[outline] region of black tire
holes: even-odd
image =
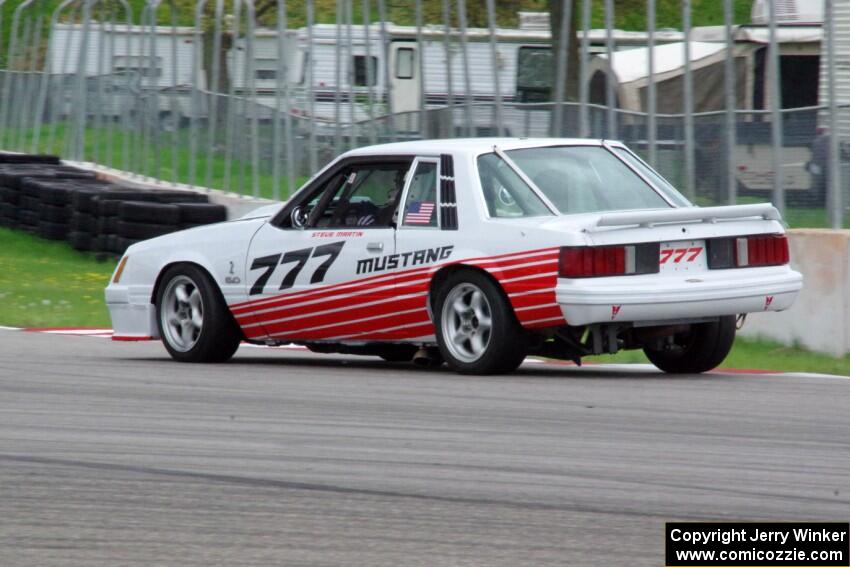
[[[2,152],[0,152],[0,164],[53,164],[57,165],[61,162],[58,156],[50,155],[26,154],[13,154]]]
[[[181,223],[194,225],[215,223],[227,220],[227,210],[225,206],[211,203],[181,203],[176,205],[179,209]]]
[[[460,374],[499,374],[513,372],[524,360],[527,350],[525,333],[519,324],[503,290],[485,274],[474,270],[463,270],[451,274],[435,291],[433,305],[437,339],[441,355],[451,368]],[[491,322],[489,330],[485,332],[483,322],[479,321],[478,312],[470,308],[468,321],[462,325],[459,319],[451,319],[447,303],[465,290],[469,290],[470,295],[476,292],[483,294]],[[451,341],[452,330],[447,325],[452,325],[455,320],[461,327],[468,324],[470,336],[485,337],[477,340],[485,342],[479,352],[465,358],[461,357],[464,346],[458,346],[460,341]],[[475,350],[473,339],[469,337],[469,352]]]
[[[19,209],[18,212],[18,217],[21,224],[34,227],[39,224],[39,217],[38,213],[29,210]]]
[[[161,279],[156,298],[156,316],[158,328],[163,344],[173,359],[182,362],[223,362],[229,360],[238,348],[243,336],[227,306],[219,289],[205,272],[196,266],[189,264],[178,264],[166,270]],[[191,297],[196,289],[199,295],[202,314],[202,321],[200,329],[194,329],[190,332],[197,331],[197,336],[191,336],[182,344],[176,339],[179,335],[175,325],[168,326],[169,315],[191,316],[191,307],[179,307],[176,299],[173,295],[175,286],[186,284],[184,291],[188,291]]]
[[[130,239],[116,236],[113,241],[113,247],[112,251],[118,254],[124,254],[129,247],[134,244],[142,241],[140,240]]]
[[[209,199],[207,195],[191,191],[156,191],[156,202],[177,204],[184,203],[208,203]]]
[[[9,203],[0,203],[0,215],[9,217],[17,219],[18,215],[18,208],[16,205]]]
[[[99,234],[93,238],[92,243],[92,250],[99,252],[108,252],[108,241],[107,243],[108,235]]]
[[[46,204],[41,204],[39,211],[41,220],[46,221],[65,224],[69,222],[72,216],[69,208],[65,206],[58,206]]]
[[[0,202],[18,205],[19,204],[20,194],[18,191],[4,187],[0,187]]]
[[[93,238],[91,233],[83,231],[73,231],[68,233],[67,238],[68,241],[73,248],[80,251],[88,251],[93,249]]]
[[[101,196],[95,200],[97,213],[100,217],[108,217],[117,216],[119,212],[121,204],[126,201],[105,198]]]
[[[38,198],[25,195],[20,196],[20,205],[21,209],[33,212],[38,212],[41,206],[41,202]]]
[[[122,201],[118,208],[119,218],[124,221],[130,221],[138,223],[146,223],[168,225],[174,225],[178,223],[180,219],[181,213],[179,206],[171,204],[127,201]]]
[[[697,374],[712,370],[722,363],[730,351],[734,342],[736,330],[736,316],[723,316],[718,321],[692,325],[690,331],[674,336],[674,344],[662,350],[644,348],[644,352],[649,360],[658,368],[667,373],[684,374]]]
[[[44,221],[41,221],[38,226],[38,233],[41,237],[52,240],[66,240],[68,232],[69,232],[67,224],[62,224]]]
[[[43,187],[39,194],[40,199],[44,203],[59,206],[66,206],[70,203],[74,188],[69,186],[58,186],[54,187]]]
[[[70,228],[75,231],[93,233],[97,232],[98,226],[97,219],[92,215],[85,213],[74,213],[71,217]]]
[[[122,237],[135,240],[143,240],[174,232],[179,229],[175,225],[152,224],[124,221],[118,221],[116,233]]]

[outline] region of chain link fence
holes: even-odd
[[[773,200],[793,226],[842,226],[848,200],[839,127],[850,114],[823,73],[837,56],[828,34],[817,25],[820,85],[797,85],[801,89],[815,89],[814,106],[782,109],[772,59],[782,61],[775,29],[761,52],[754,49],[737,69],[729,61],[744,50],[728,32],[713,43],[673,42],[689,36],[649,32],[627,37],[613,29],[589,30],[588,0],[564,0],[561,12],[581,22],[576,36],[551,34],[549,21],[512,29],[496,28],[492,3],[487,4],[489,28],[467,28],[464,3],[444,2],[441,21],[427,21],[421,0],[412,5],[416,26],[386,24],[386,4],[365,0],[359,12],[372,15],[357,25],[350,1],[339,0],[337,24],[317,24],[313,1],[293,7],[280,0],[260,23],[252,1],[199,0],[195,3],[126,2],[111,0],[25,0],[16,6],[0,44],[0,150],[57,154],[67,159],[93,162],[150,178],[282,200],[341,151],[370,144],[416,139],[490,136],[619,138],[634,148],[697,205],[718,205]],[[617,44],[649,56],[639,104],[631,109]],[[669,82],[670,68],[649,88],[671,48],[698,54],[680,66],[673,99],[661,79]],[[741,90],[761,79],[761,110],[729,107],[754,98]],[[695,112],[712,89],[725,108]],[[843,11],[826,2],[825,23]],[[287,27],[294,9],[306,25]],[[577,89],[561,88],[559,81],[580,81]],[[654,13],[654,0],[647,0],[647,13]],[[746,74],[746,61],[754,62],[751,76]],[[708,57],[720,67],[703,67]],[[575,89],[577,102],[565,101]]]

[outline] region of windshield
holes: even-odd
[[[569,214],[655,208],[670,208],[669,204],[649,185],[629,167],[604,147],[594,146],[556,146],[512,150],[505,152],[522,172],[538,186],[548,200],[563,214]],[[484,184],[482,168],[482,156],[479,160],[479,170]]]

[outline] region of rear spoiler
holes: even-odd
[[[768,220],[781,221],[781,216],[776,208],[768,203],[758,204],[707,207],[686,207],[670,209],[647,210],[609,213],[601,215],[592,231],[597,228],[636,225],[643,227],[650,227],[662,224],[688,222],[705,222],[712,223],[722,220],[757,218]]]

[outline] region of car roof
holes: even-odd
[[[450,153],[456,156],[465,154],[473,156],[492,151],[494,145],[503,150],[560,145],[600,145],[604,142],[599,139],[565,138],[522,138],[492,137],[490,138],[464,138],[423,140],[383,144],[364,147],[352,150],[344,154],[343,157],[388,155],[437,155],[445,153]]]

